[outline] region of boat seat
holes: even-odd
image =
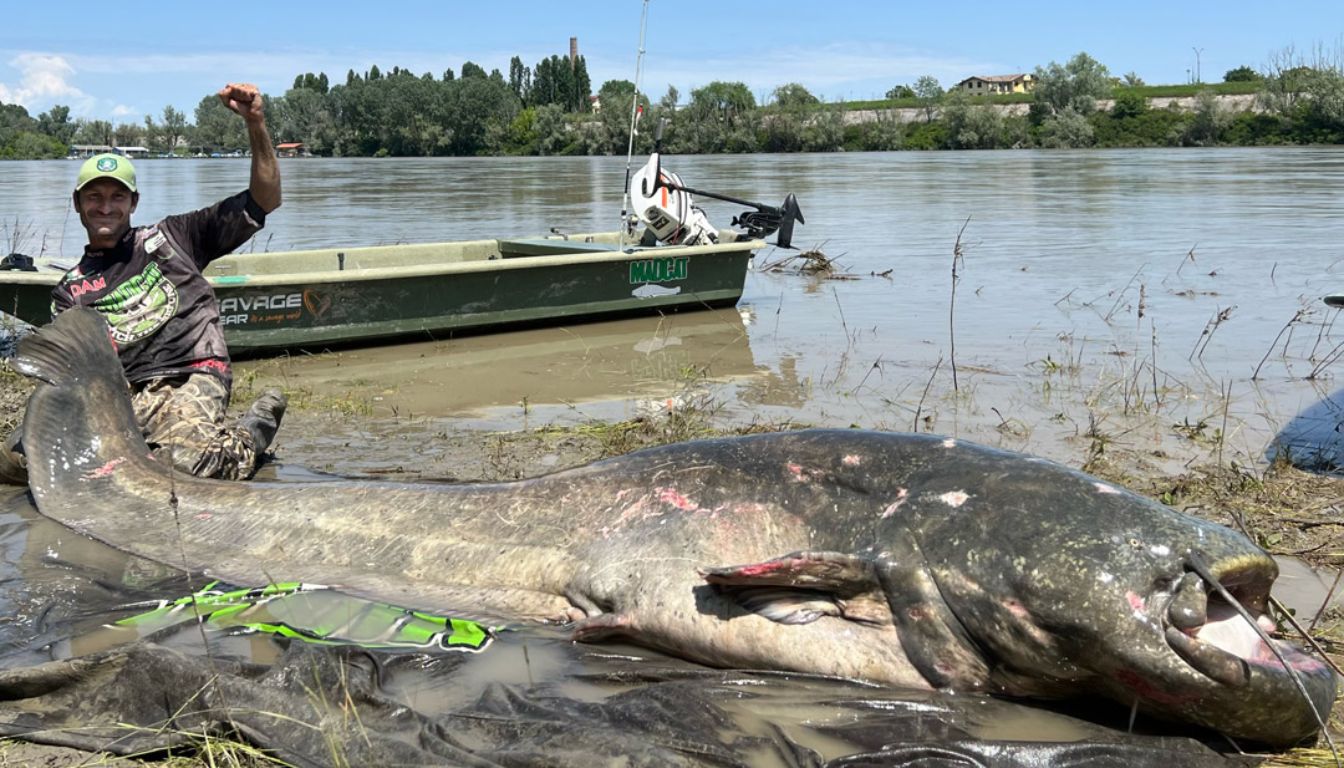
[[[586,253],[609,253],[621,250],[617,243],[608,243],[546,238],[527,238],[529,239],[498,240],[501,258],[509,258]]]

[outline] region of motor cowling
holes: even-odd
[[[692,245],[712,244],[718,241],[717,230],[711,225],[702,209],[695,205],[691,195],[683,189],[675,188],[683,186],[679,175],[660,167],[658,153],[653,153],[646,164],[635,173],[631,180],[630,196],[635,213],[658,240],[669,244]]]

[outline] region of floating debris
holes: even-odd
[[[823,279],[842,280],[856,280],[862,276],[847,271],[847,268],[838,261],[841,255],[836,257],[830,257],[822,249],[824,243],[816,247],[786,256],[776,261],[763,264],[758,271],[819,277]],[[887,270],[881,273],[869,273],[875,276],[888,276],[893,270]]]

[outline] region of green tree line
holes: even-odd
[[[651,150],[653,121],[668,119],[665,152],[685,153],[895,150],[1344,143],[1344,70],[1336,60],[1302,61],[1290,51],[1276,57],[1263,72],[1244,66],[1226,72],[1223,86],[1252,96],[1243,109],[1229,110],[1210,86],[1146,86],[1134,72],[1117,78],[1087,53],[1035,68],[1033,92],[1002,97],[973,97],[958,88],[945,89],[931,75],[891,88],[885,102],[862,104],[824,103],[797,82],[780,85],[762,105],[742,82],[715,81],[691,91],[687,100],[672,86],[655,104],[626,79],[604,82],[593,99],[585,59],[551,55],[530,67],[514,56],[507,75],[466,61],[458,72],[416,74],[406,69],[347,71],[343,82],[332,84],[325,73],[301,73],[283,95],[267,97],[268,121],[276,142],[301,142],[313,154],[350,157],[379,156],[624,154],[635,104],[639,104],[636,152]],[[247,146],[243,125],[211,94],[194,107],[193,121],[171,106],[137,124],[71,119],[68,107],[58,106],[33,118],[21,106],[0,104],[0,158],[64,157],[73,143],[145,146],[160,153],[240,149]],[[1193,101],[1177,104],[1174,93],[1193,94]]]

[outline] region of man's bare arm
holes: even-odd
[[[248,131],[251,155],[251,174],[249,188],[252,198],[262,210],[269,213],[281,205],[281,184],[278,164],[265,122],[262,97],[255,85],[243,83],[230,83],[220,90],[218,94],[222,102],[231,110],[243,117]]]

